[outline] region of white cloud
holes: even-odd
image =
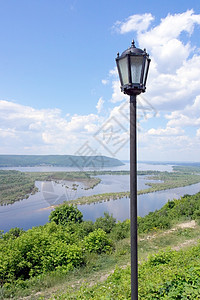
[[[138,136],[139,152],[138,150],[139,160],[164,161],[199,161],[199,155],[200,141],[199,137],[192,137],[185,135],[163,135],[165,136],[150,135],[147,133],[140,133]]]
[[[191,45],[190,37],[194,30],[195,25],[200,24],[200,15],[194,13],[192,9],[180,14],[169,15],[161,20],[160,24],[151,28],[150,23],[153,18],[152,14],[138,15],[131,16],[124,22],[118,22],[118,31],[122,34],[135,30],[137,33],[137,39],[141,48],[146,48],[149,53],[152,60],[150,67],[149,77],[147,81],[147,89],[146,98],[158,109],[171,110],[184,108],[191,98],[195,98],[200,92],[200,57],[198,49]],[[120,91],[116,82],[113,82],[113,91],[112,102],[122,101],[122,99],[119,95]],[[147,21],[148,25],[141,30],[139,25],[142,18]],[[185,32],[188,34],[184,43],[181,39],[181,32]]]
[[[100,97],[96,106],[98,113],[100,113],[102,111],[104,102],[103,98],[101,96],[101,99]]]
[[[168,42],[177,40],[180,36],[181,33],[185,31],[189,34],[188,39],[193,32],[195,24],[200,24],[200,15],[195,15],[193,11],[194,10],[189,10],[184,13],[177,14],[171,15],[170,14],[165,18],[161,19],[161,20],[160,24],[151,29],[150,30],[138,35],[139,45],[144,44],[152,53],[157,47],[161,47],[160,50],[163,50],[167,46]],[[177,57],[178,59],[178,54]]]
[[[0,135],[1,139],[4,138],[15,138],[15,130],[13,129],[9,129],[11,128],[4,129],[0,128]]]
[[[113,91],[111,100],[109,100],[113,103],[115,103],[123,101],[123,100],[128,98],[128,96],[122,93],[120,89],[120,82],[117,80],[113,80],[112,83],[112,87]]]
[[[133,15],[129,17],[124,21],[126,22],[121,22],[119,21],[115,23],[114,29],[118,31],[122,34],[127,33],[133,31],[137,31],[141,32],[142,31],[147,30],[147,29],[152,21],[154,20],[154,18],[150,13],[146,13],[142,15]]]
[[[84,116],[78,115],[68,116],[67,119],[61,116],[61,111],[57,109],[35,109],[31,107],[22,105],[7,101],[1,100],[0,103],[0,132],[1,142],[0,151],[1,153],[20,154],[47,154],[51,153],[64,154],[62,153],[72,154],[80,147],[83,142],[91,136],[98,128],[99,117],[95,114],[83,115]]]
[[[200,126],[200,96],[197,96],[194,101],[190,104],[189,104],[182,110],[178,110],[174,111],[170,114],[168,114],[164,117],[169,120],[168,122],[168,126],[181,126],[179,127],[188,126],[194,126],[192,127]]]
[[[66,132],[79,133],[86,133],[90,131],[89,129],[88,131],[88,125],[96,123],[98,120],[98,116],[94,114],[91,114],[87,115],[82,115],[84,116],[79,115],[75,115],[71,117],[71,121],[67,123],[65,128]]]
[[[184,130],[180,128],[176,128],[169,127],[165,128],[157,128],[159,129],[152,128],[148,130],[148,134],[150,135],[159,136],[175,136],[180,135],[184,133]]]
[[[104,85],[106,85],[110,82],[108,80],[104,79],[102,79],[102,84]]]

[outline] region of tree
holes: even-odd
[[[83,220],[83,216],[81,212],[79,211],[77,207],[72,205],[67,205],[69,204],[65,203],[61,205],[57,207],[56,207],[54,211],[52,211],[49,217],[49,221],[52,222],[54,221],[57,224],[66,225],[69,223],[81,223]]]

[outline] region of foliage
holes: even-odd
[[[83,220],[83,216],[81,212],[76,207],[72,205],[68,205],[66,201],[64,204],[60,205],[53,210],[50,215],[49,218],[50,222],[54,222],[57,224],[65,225],[70,222],[75,223],[81,223]]]
[[[116,224],[116,220],[113,216],[112,213],[110,216],[108,212],[104,212],[104,217],[101,217],[97,218],[94,224],[95,229],[96,228],[100,228],[103,229],[106,233],[110,233],[115,226]]]
[[[84,254],[83,247],[74,243],[74,239],[72,235],[60,225],[56,225],[55,223],[49,223],[44,226],[36,227],[31,229],[14,239],[10,238],[10,240],[2,238],[0,241],[0,278],[1,282],[12,282],[13,280],[20,279],[24,280],[42,273],[55,270],[58,266],[63,266],[68,270],[81,265],[84,263]]]
[[[110,235],[111,238],[116,241],[126,238],[130,236],[130,220],[128,219],[122,222],[120,221],[119,220],[113,228]]]
[[[178,200],[175,199],[167,202],[161,209],[154,212],[150,212],[149,214],[142,218],[138,216],[138,232],[143,233],[158,229],[163,229],[170,228],[174,222],[177,222],[181,220],[194,219],[198,220],[200,217],[200,193],[191,196],[190,195],[186,195],[182,197]]]
[[[28,198],[29,194],[34,193],[38,190],[35,186],[35,182],[28,174],[17,171],[10,171],[0,170],[0,205],[4,204],[13,203],[18,200],[25,198],[25,197]]]
[[[161,229],[165,229],[170,227],[170,220],[167,215],[163,214],[159,211],[154,211],[156,212],[151,212],[143,218],[139,217],[138,218],[138,232],[141,233],[145,233],[151,230]]]
[[[34,282],[37,286],[37,280],[46,274],[65,274],[77,268],[82,270],[84,265],[86,270],[90,260],[92,260],[93,267],[89,270],[93,270],[99,266],[95,264],[95,260],[99,257],[98,263],[115,249],[115,241],[128,237],[130,230],[130,220],[116,223],[112,215],[105,214],[103,218],[101,218],[93,224],[91,221],[74,222],[75,218],[71,221],[57,224],[52,221],[43,226],[35,227],[25,232],[18,228],[14,228],[7,233],[0,235],[0,283],[2,286],[0,293],[5,290],[10,295],[15,293],[15,288],[19,287],[24,288],[28,282]],[[145,300],[152,299],[198,299],[200,292],[200,269],[199,265],[200,255],[200,244],[190,249],[177,252],[172,250],[162,251],[150,256],[147,261],[139,266],[139,292],[140,298]],[[142,218],[138,218],[138,230],[142,233],[161,228],[168,228],[179,221],[195,219],[199,219],[200,203],[200,193],[192,196],[186,195],[179,200],[172,200],[165,204],[161,209]],[[116,268],[114,274],[110,275],[106,281],[90,287],[84,285],[77,291],[70,290],[65,294],[61,296],[55,296],[54,299],[130,299],[130,268],[123,269]],[[123,240],[117,243],[117,253],[108,257],[120,257],[120,253],[124,253],[125,248],[122,250]],[[108,234],[101,228],[104,226],[110,228]],[[187,230],[181,231],[176,234],[187,234]],[[125,247],[129,247],[129,241],[127,238]],[[76,213],[78,212],[76,207],[73,207]]]
[[[153,300],[158,299],[163,300],[174,299],[191,299],[189,300],[199,299],[200,291],[200,269],[199,265],[200,253],[200,244],[188,250],[178,252],[170,250],[165,252],[161,251],[155,255],[150,256],[148,260],[139,266],[139,299],[144,300]],[[98,283],[92,286],[82,285],[78,291],[69,290],[62,295],[53,298],[59,300],[66,299],[92,299],[96,300],[101,299],[131,299],[130,267],[123,269],[116,267],[114,273],[109,276],[103,283]]]
[[[18,237],[24,233],[25,232],[24,230],[17,227],[13,228],[11,228],[9,232],[7,232],[2,236],[4,240],[14,239]]]
[[[107,237],[106,232],[99,228],[88,234],[89,235],[84,238],[84,245],[86,250],[90,252],[94,252],[99,254],[109,252],[112,250],[112,244],[111,240]]]
[[[41,274],[45,274],[49,272],[53,272],[58,269],[61,272],[68,272],[68,271],[86,264],[87,254],[92,252],[98,254],[111,252],[113,248],[113,242],[109,239],[107,234],[101,228],[95,229],[93,222],[89,221],[82,221],[82,215],[79,210],[75,207],[65,204],[58,207],[60,212],[51,218],[51,222],[43,226],[35,227],[27,231],[18,228],[14,228],[4,234],[2,233],[0,237],[0,283],[5,286],[9,283],[23,281]],[[109,220],[109,215],[105,217]]]

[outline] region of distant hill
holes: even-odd
[[[104,156],[85,156],[63,155],[0,155],[0,167],[17,167],[22,166],[20,167],[45,166],[51,166],[76,167],[80,168],[87,167],[108,167],[121,166],[125,164],[117,159]]]

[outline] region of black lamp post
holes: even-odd
[[[130,95],[130,209],[131,231],[131,300],[138,300],[138,269],[137,236],[137,154],[136,147],[137,149],[136,130],[136,96],[145,91],[146,87],[146,83],[150,61],[149,56],[146,52],[146,49],[142,50],[135,47],[134,41],[133,40],[131,47],[123,52],[121,56],[117,55],[116,61],[120,80],[121,84],[121,91],[126,94]]]

